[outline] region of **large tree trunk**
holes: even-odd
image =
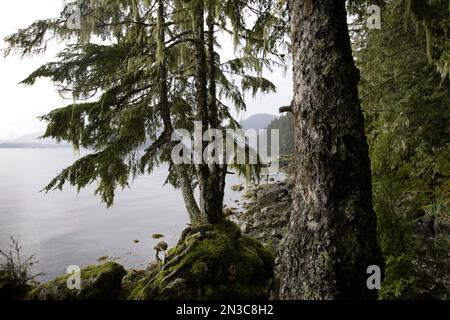
[[[376,217],[372,205],[371,176],[368,147],[364,133],[364,121],[360,106],[357,88],[359,73],[353,61],[346,19],[345,0],[292,0],[290,10],[294,73],[295,152],[297,168],[293,210],[282,260],[280,298],[285,299],[342,299],[375,297],[377,291],[368,291],[366,284],[368,276],[365,271],[369,265],[379,265],[383,270],[383,262],[376,238]]]

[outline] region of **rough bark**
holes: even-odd
[[[208,90],[207,77],[208,73],[207,56],[205,48],[204,8],[205,2],[200,0],[195,3],[193,10],[193,32],[195,40],[195,91],[196,89],[195,98],[198,114],[198,118],[202,123],[203,127],[203,131],[207,130],[211,122],[208,106]],[[212,173],[208,164],[203,163],[198,166],[198,172],[200,195],[200,209],[206,216],[208,222],[213,224],[218,222],[223,218],[222,205],[223,198],[218,194],[219,182],[218,177]],[[204,141],[202,150],[205,149],[208,143]]]
[[[192,187],[191,180],[188,176],[186,169],[183,165],[176,165],[175,167],[183,197],[190,220],[194,224],[203,224],[205,221],[197,204]],[[164,133],[170,134],[174,131],[171,119],[171,110],[168,98],[168,94],[167,63],[165,57],[164,57],[159,66],[159,102],[164,128]],[[158,41],[161,46],[163,46],[165,41],[165,31],[164,24],[165,26],[164,9],[164,0],[158,0],[158,25],[160,26],[158,29]],[[169,145],[174,145],[174,143],[169,143]]]
[[[383,264],[376,238],[376,217],[372,205],[371,174],[368,147],[364,133],[364,122],[357,90],[359,74],[352,57],[344,0],[291,0],[290,5],[291,33],[293,52],[294,77],[295,153],[297,167],[293,209],[282,259],[280,298],[285,299],[363,299],[375,297],[377,291],[369,291],[366,286],[367,275],[366,270],[369,265],[379,265],[383,270]]]
[[[218,120],[216,89],[216,77],[215,54],[214,46],[215,36],[215,12],[213,2],[211,1],[208,7],[207,26],[208,27],[207,34],[207,49],[208,79],[208,97],[209,117],[209,121],[212,128],[218,128],[220,125],[219,118]]]
[[[207,53],[208,75],[208,93],[209,123],[211,128],[223,130],[222,129],[218,113],[217,102],[216,70],[215,47],[215,9],[214,2],[210,1],[208,6],[207,25]],[[225,180],[227,167],[225,164],[214,164],[210,165],[211,175],[211,185],[214,190],[213,193],[214,199],[210,199],[216,203],[216,210],[220,210],[222,213],[225,184]],[[225,154],[219,156],[225,159]],[[225,137],[223,137],[223,141],[225,141]],[[219,217],[220,220],[221,213]]]
[[[192,179],[190,178],[186,169],[183,165],[177,165],[176,168],[177,175],[182,193],[185,205],[189,215],[192,224],[201,225],[207,222],[206,216],[202,215],[194,195],[191,182]]]

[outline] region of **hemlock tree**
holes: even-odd
[[[54,37],[68,42],[67,47],[57,55],[57,61],[45,64],[24,80],[24,84],[33,85],[38,77],[48,77],[64,92],[87,101],[77,102],[53,111],[41,118],[49,123],[44,136],[70,142],[77,148],[88,148],[93,151],[64,170],[47,186],[45,190],[62,189],[66,182],[80,189],[97,182],[97,192],[108,206],[113,205],[115,189],[127,187],[136,176],[151,173],[154,167],[162,163],[169,163],[168,182],[181,189],[192,224],[217,223],[222,219],[223,190],[228,165],[200,165],[173,164],[171,154],[174,143],[170,139],[176,129],[186,129],[193,133],[193,121],[202,121],[204,133],[208,128],[233,129],[240,127],[230,114],[228,105],[232,105],[238,110],[245,110],[244,92],[261,93],[275,90],[274,85],[261,76],[262,69],[279,63],[268,57],[271,44],[270,28],[264,26],[269,20],[274,21],[271,1],[160,0],[140,1],[117,0],[69,2],[60,18],[38,21],[6,39],[9,44],[6,55],[13,51],[23,55],[35,54],[45,51],[48,41]],[[243,50],[238,58],[223,63],[215,50],[219,45],[216,34],[217,30],[226,30],[229,25],[236,40],[235,45]],[[251,29],[242,20],[250,9],[267,14],[263,19],[257,19]],[[70,8],[75,4],[79,8],[81,28],[67,28],[67,22],[74,17]],[[249,175],[257,174],[258,170],[244,170],[236,167]],[[199,190],[199,200],[194,196],[197,186]],[[203,20],[207,17],[207,33]],[[256,71],[255,77],[246,73]],[[273,29],[279,32],[275,23]]]
[[[293,153],[294,139],[294,120],[291,112],[284,115],[280,116],[280,118],[273,120],[267,127],[268,133],[267,137],[268,141],[271,141],[270,130],[275,129],[279,130],[279,138],[280,142],[279,147],[279,154],[282,156],[290,155]],[[269,142],[268,145],[270,150],[271,143]]]
[[[372,205],[371,173],[366,138],[364,132],[364,121],[358,96],[359,73],[354,64],[347,25],[346,17],[345,0],[296,0],[290,2],[291,37],[294,73],[294,92],[293,109],[295,120],[295,151],[296,173],[292,215],[282,257],[280,298],[285,299],[328,299],[371,298],[376,296],[376,290],[369,291],[366,285],[367,275],[366,270],[371,265],[377,265],[383,270],[383,263],[376,237],[376,217]]]
[[[365,111],[373,174],[374,205],[378,218],[378,236],[381,249],[386,262],[386,274],[379,295],[380,299],[447,299],[450,293],[447,285],[450,274],[449,254],[450,248],[450,238],[437,227],[448,217],[450,202],[450,105],[450,80],[427,59],[426,38],[423,32],[417,32],[416,23],[407,16],[400,20],[408,6],[404,0],[392,0],[383,7],[383,29],[367,33],[360,37],[357,63],[361,70],[361,80],[360,87],[362,106]],[[440,60],[439,41],[435,36],[432,54],[435,59]],[[435,225],[428,234],[427,224]],[[442,11],[433,17],[442,16]]]
[[[442,77],[450,76],[450,42],[449,38],[450,28],[450,0],[406,0],[406,12],[405,30],[409,19],[413,21],[417,30],[423,30],[425,41],[426,39],[426,52],[428,61],[434,65]]]

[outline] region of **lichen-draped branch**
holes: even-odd
[[[183,0],[106,0],[69,1],[59,18],[38,21],[5,39],[8,45],[5,54],[16,53],[30,55],[43,52],[51,38],[67,42],[67,46],[50,62],[37,69],[21,83],[32,86],[38,78],[50,79],[65,98],[75,98],[74,102],[52,111],[40,118],[48,123],[44,136],[71,143],[76,149],[85,148],[90,152],[64,170],[44,190],[60,189],[67,183],[80,189],[97,182],[97,192],[108,205],[112,205],[116,188],[128,186],[128,182],[141,174],[148,174],[161,163],[170,164],[167,182],[181,188],[192,220],[199,216],[193,188],[199,188],[202,197],[223,191],[227,166],[217,167],[210,172],[209,166],[174,165],[170,156],[172,144],[170,137],[175,128],[193,131],[193,122],[199,115],[205,127],[238,128],[238,122],[230,115],[229,108],[234,107],[240,111],[246,108],[244,96],[246,92],[253,94],[275,91],[275,86],[262,76],[262,70],[282,63],[275,49],[283,24],[274,18],[282,12],[268,0],[187,1]],[[233,30],[236,44],[242,51],[241,57],[222,63],[216,49],[220,44],[215,36],[218,31]],[[78,5],[81,12],[81,29],[69,29],[67,23],[71,17],[70,6],[74,4]],[[221,216],[223,196],[207,201],[215,204],[214,214]],[[245,24],[244,17],[248,14],[262,14],[251,27]],[[208,15],[208,29],[198,19],[204,12]],[[197,79],[203,79],[200,89]],[[220,178],[210,180],[211,176]]]

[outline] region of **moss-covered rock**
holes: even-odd
[[[65,275],[39,286],[30,292],[29,298],[35,300],[85,300],[108,299],[114,299],[122,297],[122,279],[126,273],[122,266],[113,262],[108,262],[101,265],[90,266],[81,270],[81,290],[70,290],[67,286],[67,281],[70,275]]]
[[[231,186],[232,191],[239,192],[243,190],[244,190],[244,186],[241,184],[239,185],[235,185]]]
[[[123,277],[122,282],[122,297],[126,299],[137,285],[137,284],[141,279],[145,278],[147,274],[147,270],[137,270],[131,269],[133,270],[128,271],[126,275]],[[153,262],[150,266],[151,269],[153,265],[157,264],[157,262]]]
[[[268,298],[273,276],[274,258],[272,253],[253,238],[242,234],[235,224],[227,221],[218,226],[204,226],[188,227],[183,233],[177,246],[169,251],[164,265],[160,264],[154,266],[145,277],[138,281],[137,285],[132,292],[129,299],[264,299]]]
[[[228,208],[228,207],[224,209],[223,212],[225,217],[228,217],[232,215],[236,214],[237,211],[236,208]]]

